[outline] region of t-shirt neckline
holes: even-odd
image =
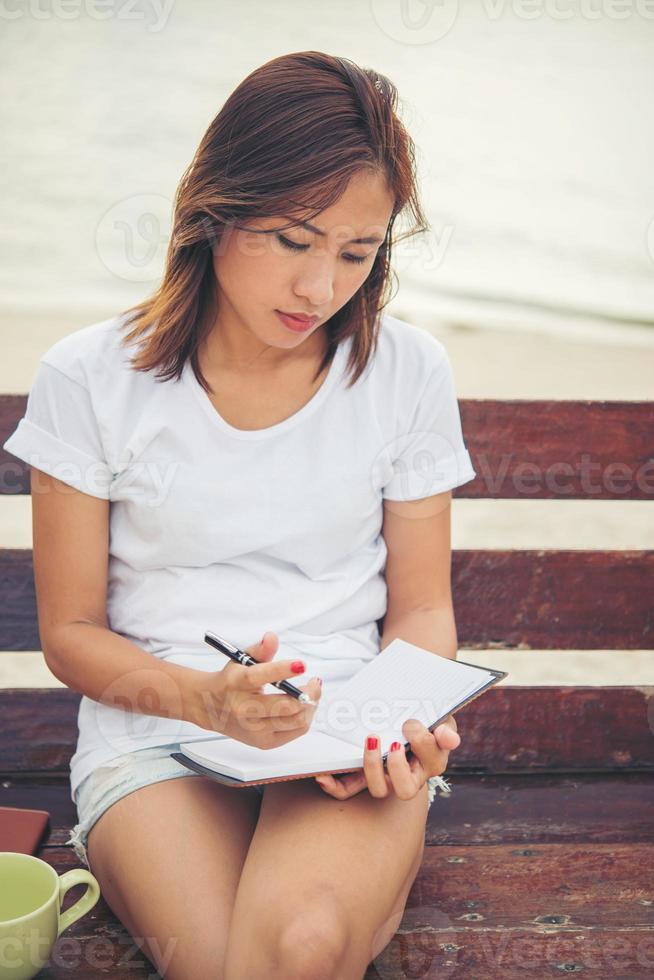
[[[331,362],[327,374],[319,388],[305,405],[293,414],[280,422],[262,429],[244,430],[234,427],[222,417],[195,376],[190,360],[186,360],[181,379],[192,392],[211,422],[233,438],[244,440],[257,440],[271,437],[293,428],[318,408],[325,400],[341,375],[347,340],[339,343]]]

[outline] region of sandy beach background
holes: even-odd
[[[618,19],[599,3],[592,18],[575,6],[571,16],[556,17],[557,4],[436,4],[434,17],[455,13],[451,22],[403,22],[393,0],[357,4],[334,0],[316,11],[291,0],[225,5],[186,0],[157,15],[154,4],[116,5],[101,22],[86,4],[58,17],[55,6],[14,5],[0,35],[0,69],[15,96],[0,105],[0,123],[5,139],[0,238],[0,392],[28,392],[40,356],[62,335],[117,313],[150,292],[161,273],[174,190],[206,127],[230,92],[253,68],[280,54],[311,49],[345,56],[386,73],[400,89],[402,115],[417,144],[421,191],[432,230],[425,240],[396,253],[400,289],[388,310],[435,333],[450,353],[459,398],[653,399],[654,387],[654,142],[649,94],[654,84],[654,23],[632,7]],[[453,548],[654,549],[654,521],[651,501],[453,501]],[[460,658],[509,670],[509,684],[654,684],[654,651],[468,651],[461,647]],[[60,686],[36,652],[0,655],[0,686]],[[0,498],[0,547],[31,547],[30,498]]]

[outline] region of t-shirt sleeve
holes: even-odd
[[[42,359],[29,394],[25,415],[2,448],[30,465],[83,492],[107,500],[113,474],[104,450],[100,430],[89,391],[82,383],[68,377],[65,373]]]
[[[382,490],[382,498],[400,501],[417,500],[455,488],[475,478],[476,474],[463,439],[460,415],[451,366],[447,353],[443,351],[438,363],[433,369],[413,406],[409,423],[404,425],[390,447],[393,469],[392,475]]]

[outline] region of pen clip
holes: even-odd
[[[225,639],[209,631],[205,631],[205,635],[204,638],[207,643],[219,649],[224,648],[235,654],[240,652],[238,648]]]

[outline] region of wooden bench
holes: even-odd
[[[510,686],[511,678],[467,707],[458,718],[462,741],[447,770],[454,792],[436,797],[427,828],[425,857],[396,937],[367,971],[367,980],[397,978],[541,978],[576,972],[594,978],[654,977],[654,779],[654,689],[629,684],[629,650],[654,648],[654,551],[461,550],[453,552],[452,581],[459,645],[467,648],[533,650],[621,650],[624,686]],[[647,402],[460,400],[464,433],[478,477],[453,493],[455,497],[509,499],[653,500],[654,496],[654,406]],[[77,818],[68,791],[68,764],[75,747],[78,694],[67,689],[0,690],[0,804],[48,809],[53,819],[40,855],[59,872],[81,864],[65,841]],[[93,911],[60,937],[45,977],[122,978],[156,974],[102,899]],[[30,551],[1,550],[0,651],[40,650]],[[29,473],[14,457],[0,456],[2,493],[29,494]],[[0,445],[25,411],[24,396],[0,397]]]

